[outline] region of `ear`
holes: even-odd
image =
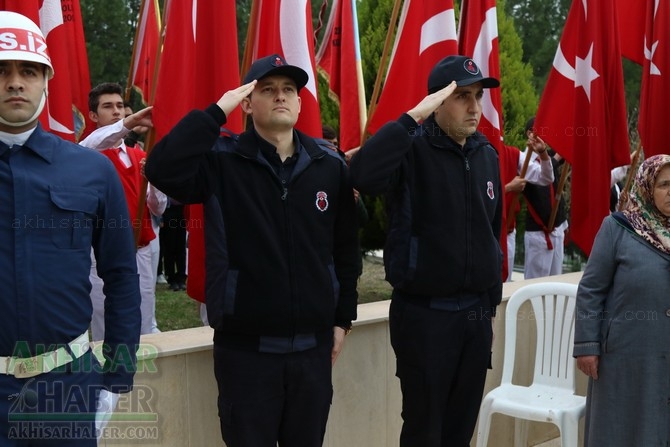
[[[298,114],[300,113],[301,109],[301,98],[302,97],[298,96]]]
[[[98,121],[98,116],[96,112],[90,111],[89,111],[88,115],[92,122],[97,123]]]
[[[249,97],[244,97],[246,98],[243,98],[240,104],[241,108],[244,113],[248,115],[252,115],[252,110],[250,101]]]

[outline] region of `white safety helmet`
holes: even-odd
[[[32,122],[38,118],[45,106],[48,93],[48,80],[54,77],[54,70],[48,53],[46,41],[40,28],[30,19],[20,14],[9,11],[0,11],[0,60],[14,60],[36,62],[46,66],[44,90],[40,102],[33,115],[28,119],[22,122],[9,122],[0,116],[0,123],[14,127],[20,127]]]
[[[20,14],[9,11],[0,11],[0,60],[15,60],[30,61],[40,63],[47,67],[47,79],[53,78],[54,74],[54,70],[47,49],[46,41],[41,30],[32,20]]]

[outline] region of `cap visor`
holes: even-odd
[[[264,78],[269,76],[278,75],[286,76],[294,80],[298,89],[300,89],[306,85],[308,81],[308,75],[304,70],[299,67],[295,66],[285,65],[273,69],[266,73],[263,77]]]

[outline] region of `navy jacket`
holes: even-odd
[[[259,150],[259,137],[253,130],[243,133],[238,139],[220,135],[220,125],[225,123],[225,115],[215,103],[205,111],[191,111],[153,148],[146,165],[146,174],[152,184],[168,195],[184,203],[205,203],[206,297],[210,325],[228,338],[289,337],[298,334],[319,333],[331,340],[333,325],[347,325],[356,318],[357,244],[356,208],[346,166],[336,153],[319,147],[312,138],[296,131],[300,146],[298,160],[290,180],[284,185]]]
[[[419,126],[409,115],[404,114],[395,122],[388,123],[369,139],[352,161],[350,167],[354,187],[362,193],[371,195],[386,194],[386,203],[389,222],[384,258],[387,279],[395,289],[407,295],[418,295],[426,297],[449,297],[461,294],[488,295],[490,307],[494,308],[500,302],[502,294],[501,271],[502,254],[499,244],[502,214],[502,193],[498,155],[486,139],[479,132],[467,138],[463,149],[443,133],[432,117]]]
[[[64,140],[44,131],[39,124],[24,145],[10,149],[0,141],[0,152],[12,151],[8,162],[0,161],[0,274],[2,306],[0,314],[0,355],[26,357],[52,350],[73,340],[89,328],[92,311],[90,292],[91,247],[95,252],[98,274],[104,280],[106,300],[104,353],[106,358],[104,385],[116,393],[131,390],[135,368],[135,355],[140,334],[140,298],[133,233],[123,189],[112,163],[103,155]]]

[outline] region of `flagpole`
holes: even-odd
[[[377,75],[374,86],[368,110],[367,118],[364,133],[363,131],[362,142],[363,142],[368,133],[369,122],[375,111],[377,102],[381,91],[381,80],[383,76],[382,73],[386,67],[390,45],[393,35],[393,31],[398,18],[400,7],[402,0],[395,0],[390,20],[386,38],[383,49]]]
[[[260,8],[259,2],[263,0],[253,0],[250,14],[250,18],[248,23],[244,54],[240,68],[240,79],[244,79],[244,76],[252,64],[253,54],[253,46],[255,39],[258,24],[258,20]],[[246,115],[242,112],[243,116],[242,123],[243,129],[246,129]]]
[[[506,224],[508,233],[512,227],[512,223],[514,219],[514,210],[519,199],[519,193],[515,193],[512,197],[512,202],[509,207],[507,217]],[[532,151],[531,147],[527,149],[523,165],[519,175],[520,178],[524,179],[530,162]]]
[[[161,25],[159,44],[156,51],[156,63],[155,63],[149,100],[151,106],[154,102],[161,59],[161,55],[165,37],[165,31],[167,20],[167,16],[171,0],[166,0],[163,13],[163,19]],[[134,233],[136,245],[138,245],[141,231],[141,224],[146,206],[146,195],[148,187],[148,181],[142,171],[142,179],[140,191],[137,215],[139,225],[134,227]],[[153,147],[155,138],[155,127],[152,126],[147,132],[144,143],[144,150],[148,158]]]
[[[639,161],[640,155],[642,151],[642,145],[640,140],[634,153],[632,158],[625,185],[621,192],[617,205],[617,210],[621,211],[627,204],[629,196],[629,192],[632,182],[633,178],[636,172],[635,166],[636,167]]]
[[[562,169],[561,175],[558,186],[555,192],[554,201],[549,221],[547,227],[551,231],[553,231],[554,222],[555,222],[559,204],[560,204],[560,199],[567,180],[568,173],[570,170],[570,165],[566,162]]]
[[[140,32],[140,26],[142,22],[144,11],[146,1],[152,1],[150,0],[142,0],[141,2],[138,19],[133,47],[132,52],[127,83],[124,97],[125,101],[129,101],[130,99],[133,80],[133,74],[135,66],[136,59],[138,51],[138,39]]]
[[[259,5],[260,0],[253,0],[247,30],[245,45],[245,49],[240,70],[240,79],[243,79],[252,62],[253,54],[253,44],[255,41],[256,32],[258,23],[258,16],[260,8]]]

